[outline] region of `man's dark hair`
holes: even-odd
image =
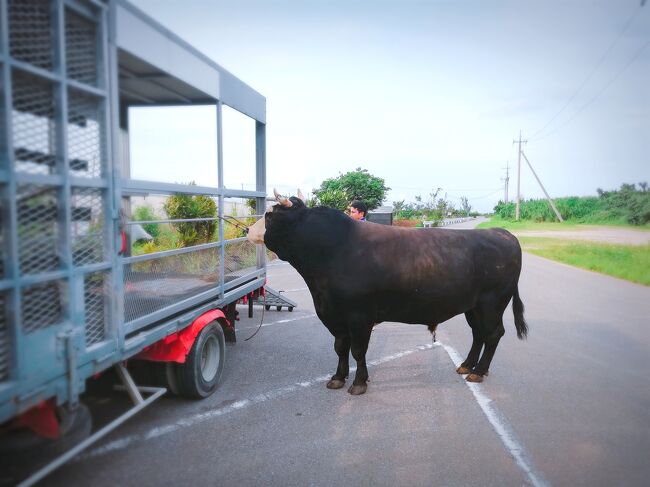
[[[367,205],[362,201],[358,200],[355,200],[350,203],[350,207],[352,207],[363,213],[364,218],[367,217],[368,209]]]

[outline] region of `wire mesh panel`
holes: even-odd
[[[9,339],[6,314],[7,314],[6,304],[9,297],[9,293],[2,292],[0,295],[0,381],[6,380],[8,378],[10,357],[9,354],[10,349],[8,341]]]
[[[85,325],[85,330],[86,346],[103,341],[106,335],[106,330],[109,319],[110,279],[110,273],[106,272],[98,272],[85,275],[84,282]]]
[[[7,219],[5,204],[5,200],[6,196],[3,185],[0,183],[0,281],[5,277],[6,250],[8,244],[5,240],[5,225],[2,223]]]
[[[52,84],[44,80],[15,71],[12,75],[13,101],[12,123],[13,129],[13,143],[15,158],[15,170],[22,172],[45,174],[54,173],[56,169],[56,160],[57,149],[55,140],[56,132],[54,92]]]
[[[97,85],[98,76],[97,59],[97,26],[94,22],[83,17],[66,8],[65,17],[65,35],[67,75],[74,80],[94,86]]]
[[[76,90],[69,90],[68,103],[68,155],[71,174],[75,176],[96,178],[103,176],[105,172],[104,168],[106,163],[106,147],[102,100],[82,93]]]
[[[256,270],[257,266],[257,256],[256,245],[247,240],[241,240],[243,241],[227,242],[225,248],[225,281],[227,282],[246,275]]]
[[[51,7],[49,0],[8,0],[10,54],[14,58],[47,70],[52,70],[53,64],[53,41]]]
[[[201,249],[180,254],[160,257],[145,261],[126,265],[124,271],[124,287],[125,299],[124,304],[125,322],[129,322],[155,312],[162,310],[183,300],[194,296],[199,293],[212,289],[219,285],[219,275],[220,253],[218,246],[206,249]]]
[[[71,228],[73,260],[75,266],[79,266],[102,262],[105,257],[104,218],[104,193],[101,189],[87,188],[73,188],[71,198],[72,230]]]
[[[42,329],[61,322],[63,318],[63,304],[67,299],[67,287],[65,281],[60,280],[58,281],[53,281],[24,288],[21,293],[21,308],[23,320],[23,330],[27,333]]]
[[[276,254],[272,251],[268,249],[265,249],[266,259],[267,262],[270,262],[278,259],[277,254]]]
[[[22,274],[32,274],[49,271],[57,270],[60,264],[59,257],[59,221],[58,188],[29,185],[19,185],[18,190],[18,244],[20,270]]]

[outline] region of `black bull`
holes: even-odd
[[[480,382],[487,373],[500,339],[504,335],[503,314],[511,298],[518,338],[526,337],[527,329],[523,314],[524,308],[518,293],[518,281],[521,269],[521,250],[518,240],[506,230],[408,229],[355,221],[340,211],[322,207],[308,209],[299,198],[281,199],[249,233],[251,241],[262,243],[293,266],[305,280],[312,295],[317,315],[335,338],[334,348],[339,358],[337,370],[326,386],[332,389],[342,388],[348,375],[350,350],[357,363],[357,372],[349,393],[361,394],[366,391],[368,375],[365,357],[373,325],[385,321],[426,324],[432,332],[437,325],[463,312],[473,334],[473,342],[466,359],[456,371],[468,375],[466,380]]]

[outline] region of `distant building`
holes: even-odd
[[[393,221],[394,208],[390,206],[382,206],[368,212],[367,219],[369,221],[376,223],[388,225],[392,225]]]

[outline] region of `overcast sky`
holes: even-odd
[[[310,191],[325,179],[361,167],[382,178],[391,189],[386,203],[429,193],[440,186],[455,204],[465,195],[476,210],[489,211],[502,198],[506,163],[510,164],[510,199],[516,192],[517,151],[512,142],[522,130],[524,150],[551,196],[596,195],[596,188],[615,189],[623,183],[650,182],[650,5],[641,6],[641,0],[598,0],[368,1],[340,0],[264,1],[134,0],[134,4],[265,96],[267,101],[267,183],[283,192]],[[181,182],[192,177],[200,184],[216,185],[216,174],[210,168],[214,158],[215,115],[212,107],[179,111],[166,118],[151,109],[132,114],[132,131],[134,178],[156,174],[156,178]],[[224,120],[225,186],[254,188],[253,122],[238,114],[226,113]],[[544,196],[522,159],[522,194],[525,198]],[[173,162],[180,157],[193,159],[201,169],[197,174]],[[172,137],[188,142],[182,148],[172,148]]]

